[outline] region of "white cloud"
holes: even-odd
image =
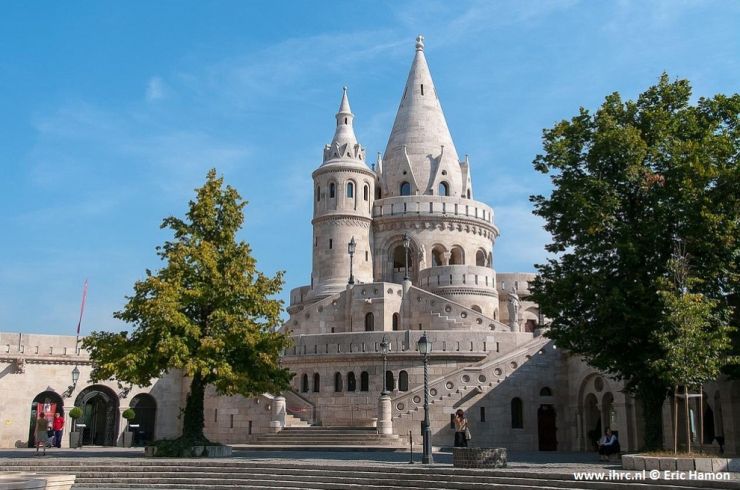
[[[167,87],[163,80],[160,77],[156,76],[149,79],[146,89],[146,99],[151,102],[153,102],[165,98],[167,91]]]

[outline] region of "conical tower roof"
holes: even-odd
[[[358,161],[364,165],[364,151],[358,143],[353,128],[353,120],[354,116],[351,110],[348,98],[347,88],[345,85],[339,109],[336,115],[336,127],[334,136],[331,143],[324,148],[324,155],[323,164],[336,160],[345,160]]]
[[[385,186],[386,196],[398,195],[400,183],[407,181],[412,184],[412,193],[425,194],[437,194],[437,187],[443,178],[451,187],[451,195],[460,195],[462,191],[462,183],[458,156],[456,152],[424,53],[424,38],[420,35],[416,41],[416,51],[386,149],[384,157]],[[443,168],[446,172],[442,175]]]

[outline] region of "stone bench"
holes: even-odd
[[[507,466],[507,452],[506,448],[473,448],[455,447],[453,450],[453,466],[461,468],[503,468]]]
[[[740,473],[740,458],[695,457],[683,456],[684,455],[674,457],[668,456],[650,456],[638,454],[626,454],[621,457],[623,470],[636,470],[683,471],[695,471],[707,473],[730,472],[736,472]]]

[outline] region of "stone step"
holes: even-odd
[[[252,461],[241,464],[212,465],[211,462],[183,460],[184,466],[176,463],[162,465],[155,461],[148,464],[122,465],[86,465],[84,459],[80,464],[68,465],[59,460],[45,465],[26,464],[26,468],[39,472],[76,473],[79,485],[74,488],[212,488],[216,489],[237,488],[296,488],[296,482],[301,482],[300,488],[328,489],[379,488],[396,488],[408,490],[414,488],[436,489],[440,488],[482,490],[486,488],[554,488],[606,490],[610,489],[637,490],[666,487],[665,482],[630,483],[626,482],[575,482],[566,474],[537,472],[525,469],[467,470],[431,466],[360,467],[345,465],[334,465],[318,467],[310,465],[268,464]],[[682,482],[669,488],[675,489],[716,488],[740,488],[740,481],[728,482]],[[2,465],[4,470],[11,466],[18,471],[23,464]]]

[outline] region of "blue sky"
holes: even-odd
[[[594,108],[613,90],[631,98],[655,82],[662,72],[692,81],[696,97],[736,92],[740,78],[740,3],[701,1],[462,1],[222,2],[173,1],[85,2],[5,2],[0,20],[0,261],[0,331],[74,334],[83,282],[89,277],[88,305],[81,332],[126,327],[112,317],[145,269],[161,266],[154,249],[169,236],[158,228],[165,215],[183,215],[194,188],[202,184],[208,168],[215,167],[249,202],[242,238],[250,243],[262,271],[287,270],[285,291],[309,282],[311,262],[311,173],[321,162],[323,144],[330,142],[342,86],[348,85],[358,138],[370,156],[384,150],[412,58],[416,34],[425,34],[427,58],[459,155],[469,154],[476,198],[494,206],[501,235],[493,251],[497,271],[533,271],[548,238],[531,212],[528,195],[548,191],[548,179],[534,172],[531,163],[541,147],[541,130],[575,114],[580,106]]]

